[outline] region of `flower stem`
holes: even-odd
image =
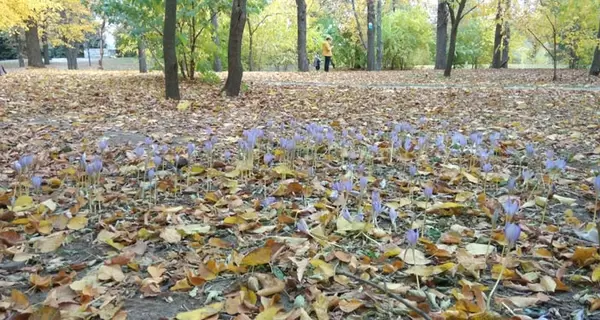
[[[498,278],[495,284],[489,294],[487,303],[486,308],[486,310],[490,310],[491,303],[493,296],[493,295],[499,284],[499,283],[501,280],[506,267],[505,257],[503,257],[502,266],[501,270],[498,276]],[[504,248],[503,251],[505,251]]]

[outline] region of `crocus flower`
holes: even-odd
[[[395,209],[394,208],[390,208],[388,211],[388,214],[390,219],[393,224],[395,224],[395,222],[398,217],[398,215]]]
[[[522,173],[522,177],[524,181],[525,182],[526,182],[533,178],[535,174],[533,173],[535,172],[525,169]]]
[[[344,179],[342,182],[342,187],[344,192],[350,193],[353,189],[353,184],[351,179]]]
[[[516,187],[516,179],[517,178],[513,177],[509,179],[507,184],[507,188],[509,191],[513,191]]]
[[[301,232],[302,233],[308,234],[309,232],[308,226],[304,219],[300,219],[297,223],[297,231]]]
[[[480,149],[478,154],[482,162],[484,162],[488,160],[490,155],[490,152],[488,150],[482,149]]]
[[[18,161],[14,161],[13,164],[13,168],[16,172],[17,174],[21,174],[22,170],[22,166],[20,162]]]
[[[229,150],[225,150],[223,155],[225,160],[228,161],[231,157],[231,152]]]
[[[267,198],[263,199],[262,203],[261,203],[263,207],[267,207],[274,203],[275,202],[275,198],[273,197],[265,197]]]
[[[474,132],[469,135],[469,138],[473,144],[473,145],[478,146],[483,142],[483,135],[479,132]]]
[[[153,157],[153,162],[157,168],[161,165],[162,162],[162,158],[158,155],[157,155]]]
[[[373,154],[374,155],[376,155],[377,154],[379,149],[377,145],[372,145],[368,147],[369,151],[369,152]]]
[[[135,154],[137,158],[141,158],[145,153],[145,151],[143,147],[141,146],[139,146],[134,149],[134,154]]]
[[[372,196],[372,205],[373,213],[375,217],[384,210],[382,204],[381,199],[378,192],[377,191],[373,191]]]
[[[498,132],[494,132],[490,135],[489,140],[490,138],[490,142],[493,147],[497,147],[499,145],[499,141],[501,137],[500,133]]]
[[[417,243],[419,236],[419,230],[417,229],[412,229],[407,231],[406,238],[408,242],[411,246],[415,246]]]
[[[533,157],[535,154],[535,150],[533,145],[531,144],[527,144],[525,149],[526,151],[526,155],[529,157]]]
[[[268,165],[274,160],[274,156],[270,153],[266,153],[263,158],[264,163],[267,165]]]
[[[363,176],[359,178],[359,184],[360,192],[363,193],[366,191],[368,183],[368,181],[367,177]]]
[[[149,169],[147,173],[147,175],[149,180],[153,180],[153,179],[155,176],[155,170],[152,168],[153,169]]]
[[[504,233],[505,233],[505,237],[509,245],[509,247],[513,247],[516,243],[518,240],[520,236],[521,230],[520,226],[517,224],[508,223],[505,228]]]
[[[345,206],[342,210],[341,214],[344,219],[348,221],[351,221],[352,219],[348,209]]]
[[[511,217],[518,212],[519,208],[519,205],[517,201],[513,201],[509,199],[503,204],[503,208],[506,215]]]
[[[493,166],[489,163],[485,163],[482,167],[483,172],[488,173],[492,171],[493,170]]]
[[[190,143],[187,144],[187,154],[189,159],[191,159],[194,153],[196,148],[195,144],[190,142]]]
[[[412,164],[409,168],[409,173],[411,177],[415,177],[417,174],[417,168],[413,165]]]
[[[426,186],[424,190],[424,194],[427,199],[430,199],[432,197],[433,193],[433,188],[429,186]]]
[[[599,196],[600,198],[600,175],[599,175],[595,177],[593,181],[594,186],[597,196]]]
[[[445,139],[443,135],[438,135],[436,138],[436,147],[437,147],[439,151],[444,151],[446,147],[445,148],[445,143],[444,141]]]
[[[457,145],[461,147],[464,147],[467,143],[467,141],[464,135],[460,134],[462,133],[455,132],[452,137],[452,143],[453,145]]]
[[[146,137],[145,142],[143,142],[147,145],[151,145],[153,143],[153,139],[150,137]]]
[[[99,141],[98,146],[99,149],[102,154],[108,147],[108,141],[107,139],[103,139]]]
[[[554,157],[554,151],[549,149],[547,150],[546,150],[545,154],[547,159],[550,159]]]
[[[36,188],[36,190],[41,188],[42,181],[42,177],[38,176],[35,176],[31,178],[32,185],[35,190]]]
[[[404,142],[403,147],[405,150],[406,151],[408,152],[412,146],[412,142],[410,138],[408,137],[407,137]]]
[[[359,211],[357,215],[356,215],[354,220],[357,222],[363,222],[364,220],[364,215],[362,211]]]

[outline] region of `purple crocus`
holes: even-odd
[[[418,171],[417,170],[416,166],[412,165],[409,168],[409,174],[411,177],[415,177],[416,176]]]
[[[526,182],[533,178],[535,174],[534,172],[526,169],[524,170],[523,170],[521,175],[523,179],[524,182]]]
[[[368,184],[368,178],[364,176],[361,176],[359,180],[359,184],[360,192],[362,193],[366,192],[366,191]]]
[[[482,167],[482,171],[486,173],[488,173],[492,171],[493,170],[493,166],[489,163],[485,163]]]
[[[229,150],[225,150],[223,155],[225,160],[228,161],[229,161],[229,160],[231,157],[231,152]]]
[[[412,146],[412,142],[410,138],[411,137],[407,137],[404,142],[403,146],[404,150],[408,152],[408,150],[409,152]]]
[[[31,180],[33,188],[37,190],[41,188],[42,182],[42,177],[38,176],[35,176],[31,178]]]
[[[351,221],[352,219],[351,215],[350,215],[349,211],[345,206],[342,210],[341,214],[344,219],[348,221]]]
[[[433,188],[430,186],[426,186],[424,190],[424,195],[427,199],[431,199],[433,195]]]
[[[520,226],[518,224],[508,223],[505,227],[504,231],[505,237],[509,245],[509,247],[513,247],[516,243],[518,240],[520,236],[521,230]]]
[[[147,145],[151,145],[153,143],[153,139],[150,137],[146,137],[145,142],[143,142]]]
[[[533,157],[535,154],[535,150],[533,144],[527,144],[525,148],[526,154],[529,157]]]
[[[161,165],[162,161],[162,158],[158,155],[157,155],[153,157],[153,162],[156,168],[157,168]]]
[[[17,174],[21,174],[22,172],[22,168],[23,170],[21,163],[18,161],[14,161],[13,164],[13,169],[15,170]]]
[[[474,132],[469,135],[469,138],[473,144],[473,145],[478,146],[483,142],[483,134],[479,132]]]
[[[514,201],[510,199],[509,199],[502,205],[506,215],[511,217],[518,212],[519,208],[519,205],[517,201]]]
[[[452,144],[457,146],[464,147],[467,143],[465,136],[458,132],[455,132],[452,137],[451,140],[452,140]]]
[[[309,234],[309,231],[308,226],[305,220],[301,218],[297,223],[296,227],[297,231],[305,234]]]
[[[190,143],[187,144],[187,151],[188,159],[191,160],[194,153],[196,149],[196,148],[195,144],[190,142]]]
[[[267,207],[274,203],[275,203],[276,199],[275,198],[270,196],[271,197],[265,197],[267,198],[263,199],[262,203],[261,203],[263,207]]]
[[[597,196],[600,197],[600,175],[599,175],[594,178],[593,183]]]
[[[145,151],[143,147],[141,146],[139,146],[134,149],[134,153],[137,158],[142,158],[145,153]]]
[[[435,144],[439,151],[444,151],[446,147],[445,146],[445,137],[442,135],[438,135],[436,138]]]
[[[398,214],[394,208],[390,208],[388,211],[388,214],[390,219],[393,225],[394,224],[395,226],[396,220],[398,218]]]
[[[147,175],[147,176],[150,181],[154,179],[155,175],[155,171],[154,168],[152,168],[148,170]]]
[[[374,219],[376,219],[376,216],[380,214],[383,210],[383,208],[380,196],[378,192],[377,191],[373,191],[372,196],[372,207],[373,211]]]
[[[412,229],[407,231],[406,238],[411,247],[417,246],[416,245],[419,238],[419,230],[417,229]]]
[[[105,152],[108,147],[108,141],[107,139],[103,139],[99,141],[98,146],[99,149],[101,153]]]
[[[274,160],[274,156],[270,153],[266,153],[263,158],[264,164],[268,165]]]
[[[508,180],[507,185],[507,189],[512,192],[516,187],[516,177],[512,177]]]

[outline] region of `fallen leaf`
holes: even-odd
[[[168,228],[164,228],[160,234],[160,237],[169,243],[179,243],[182,239],[180,234],[179,233],[176,229],[171,227],[166,227]]]
[[[84,217],[80,216],[77,216],[70,219],[67,225],[68,228],[72,230],[80,230],[86,227],[88,222],[88,219]]]
[[[223,310],[225,302],[217,302],[196,310],[179,313],[175,316],[177,320],[202,320],[217,314]]]
[[[67,235],[63,232],[58,232],[37,241],[36,243],[37,251],[41,253],[47,253],[52,252],[58,249],[62,244]]]
[[[102,265],[98,271],[98,278],[101,280],[108,280],[112,279],[117,282],[119,282],[123,281],[125,277],[124,273],[123,273],[120,265]]]
[[[342,299],[339,303],[339,307],[342,311],[346,313],[350,313],[356,310],[364,305],[362,301],[355,299],[348,300]]]
[[[551,277],[547,276],[543,276],[540,281],[541,286],[542,285],[546,292],[555,292],[557,285],[557,283]]]
[[[398,257],[404,261],[405,263],[413,265],[426,265],[432,262],[430,259],[425,258],[425,254],[421,251],[415,249],[413,254],[413,248],[403,249],[401,247]]]
[[[274,319],[276,314],[278,313],[280,309],[279,307],[272,306],[267,308],[261,312],[256,316],[255,320],[272,320]]]
[[[269,263],[271,259],[271,255],[272,251],[270,247],[262,247],[255,249],[248,253],[241,261],[241,265],[252,266],[256,266]]]

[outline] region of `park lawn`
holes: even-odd
[[[505,271],[489,310],[507,316],[567,318],[574,311],[596,312],[600,305],[598,290],[600,276],[597,234],[587,233],[597,205],[592,177],[600,162],[600,92],[558,89],[554,86],[587,86],[583,71],[565,71],[562,83],[548,84],[549,71],[516,71],[458,70],[452,80],[444,80],[434,71],[368,73],[335,71],[329,74],[247,73],[243,97],[232,99],[222,96],[220,88],[189,81],[181,82],[183,102],[163,100],[163,79],[159,73],[29,70],[0,78],[0,221],[2,314],[61,311],[65,315],[77,316],[81,305],[87,315],[133,319],[161,318],[202,319],[219,314],[246,314],[251,318],[276,313],[296,319],[305,311],[312,318],[340,319],[360,315],[373,319],[387,319],[408,313],[399,300],[385,297],[385,293],[341,273],[355,274],[409,300],[432,316],[461,319],[487,312],[484,300],[504,266]],[[503,259],[505,220],[520,224],[521,238]],[[461,83],[462,87],[369,87],[381,83]],[[413,227],[421,230],[414,259],[405,235]],[[19,176],[13,164],[27,154],[36,158]],[[96,163],[102,159],[101,173],[86,175],[85,170]],[[372,213],[379,199],[384,209],[373,225]],[[507,89],[511,84],[544,84],[538,88]],[[44,178],[40,190],[32,187],[31,175]],[[507,204],[517,203],[518,211],[509,219]],[[350,181],[354,190],[332,192]],[[251,145],[254,135],[259,141],[246,153],[240,147]],[[100,152],[98,143],[108,138],[108,148]],[[188,156],[188,143],[195,143],[195,152]],[[416,276],[429,298],[417,289]],[[524,182],[523,171],[536,173]],[[393,149],[390,134],[399,137]],[[493,212],[500,214],[492,229]],[[390,209],[398,215],[391,224]],[[147,173],[156,166],[152,181]],[[368,181],[364,191],[360,177]]]

